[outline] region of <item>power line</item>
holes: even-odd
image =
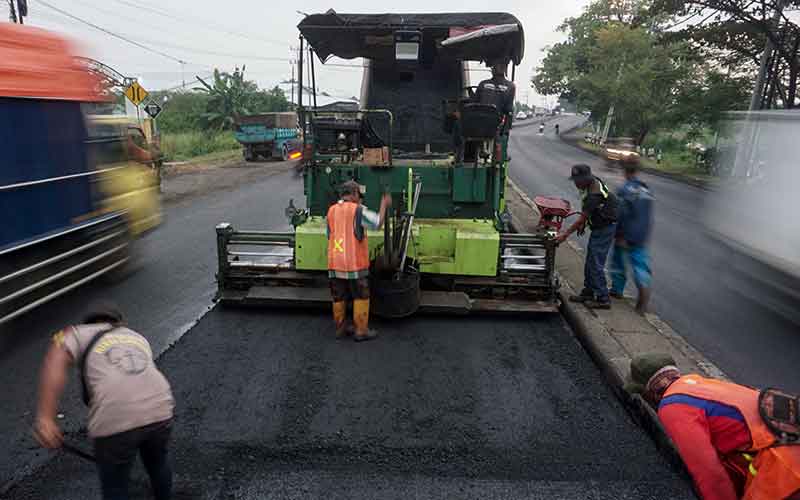
[[[252,40],[266,42],[286,46],[285,42],[263,38],[240,32],[231,30],[223,26],[210,23],[202,19],[195,16],[188,16],[184,13],[180,15],[172,13],[163,9],[140,2],[136,2],[129,0],[114,0],[117,2],[134,8],[148,11],[164,17],[185,23],[187,19],[194,19],[195,23],[201,24],[208,28],[226,33],[227,34]]]
[[[246,62],[251,61],[277,62],[284,63],[289,60],[285,58],[249,55],[214,51],[193,47],[189,47],[185,46],[148,38],[139,38],[140,42],[163,46],[186,52],[216,56],[238,58],[242,59]],[[44,18],[53,21],[59,22],[63,19],[55,16],[52,17],[46,13],[40,13],[39,15]],[[121,33],[118,35],[129,38],[133,38],[133,35],[126,33]],[[201,67],[207,68],[210,66],[204,65],[195,65]],[[190,64],[184,61],[183,64]]]
[[[133,45],[166,58],[170,59],[181,64],[186,64],[187,61],[174,57],[161,51],[157,50],[123,36],[101,27],[91,22],[78,17],[57,7],[54,6],[43,0],[38,0],[39,3],[59,13],[72,19],[87,25],[95,29]]]
[[[254,60],[270,62],[279,62],[284,63],[288,62],[288,58],[249,55],[223,52],[209,50],[192,47],[188,47],[176,44],[148,39],[148,43],[154,43],[178,50],[203,54],[225,57],[241,58],[247,60]]]

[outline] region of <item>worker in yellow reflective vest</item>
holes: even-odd
[[[363,205],[361,187],[357,182],[351,180],[344,183],[341,190],[341,199],[329,208],[327,215],[328,253],[328,263],[330,286],[333,303],[333,315],[336,328],[336,338],[341,339],[354,333],[354,340],[361,341],[374,339],[378,334],[368,328],[370,301],[369,283],[368,278],[370,263],[367,230],[376,230],[381,228],[384,222],[387,208],[391,205],[391,198],[387,193],[382,198],[379,212],[375,213]],[[347,320],[348,301],[353,303],[353,328]]]

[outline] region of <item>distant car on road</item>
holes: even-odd
[[[528,118],[528,115],[523,111],[519,111],[516,116],[516,119],[519,120],[524,120]]]
[[[622,164],[639,164],[640,160],[640,155],[637,151],[632,139],[625,137],[620,137],[616,138],[611,138],[607,139],[603,148],[603,154],[608,162],[614,162]]]

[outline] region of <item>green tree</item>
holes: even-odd
[[[233,73],[221,72],[215,68],[212,83],[208,83],[203,78],[197,77],[202,86],[194,89],[208,95],[208,99],[206,112],[202,115],[206,125],[211,128],[220,129],[232,129],[239,115],[249,114],[249,105],[252,101],[253,96],[258,90],[256,83],[244,79],[245,66],[241,70],[237,67]]]
[[[184,132],[202,129],[205,124],[203,116],[207,109],[209,98],[208,93],[194,92],[153,92],[153,99],[162,106],[162,111],[158,117],[158,125],[161,130],[169,133]]]
[[[748,78],[751,83],[749,89],[760,66],[760,60],[767,38],[772,39],[775,49],[769,68],[772,77],[767,83],[765,94],[767,107],[774,106],[792,108],[798,105],[798,87],[800,83],[800,27],[785,12],[797,8],[798,0],[655,0],[652,10],[662,16],[669,16],[672,21],[669,31],[663,34],[673,39],[683,39],[691,42],[707,61],[735,76]],[[779,8],[783,8],[783,13],[777,26],[773,26],[773,16]]]
[[[575,83],[576,94],[582,105],[588,108],[594,116],[603,116],[611,106],[615,107],[618,134],[632,135],[637,144],[641,144],[649,133],[657,127],[673,124],[678,116],[677,109],[678,101],[675,97],[686,80],[695,69],[695,65],[685,45],[679,44],[663,45],[656,43],[655,36],[643,28],[633,28],[617,23],[611,23],[595,32],[596,44],[588,51],[587,70]]]
[[[253,113],[282,112],[288,111],[290,106],[289,102],[283,90],[280,87],[276,86],[269,90],[261,90],[253,94],[250,98],[248,105],[249,109]]]
[[[540,94],[559,96],[579,101],[581,108],[590,110],[595,120],[602,120],[611,106],[615,108],[614,134],[631,135],[640,144],[652,130],[688,123],[697,128],[716,125],[722,111],[741,108],[747,80],[741,76],[727,72],[713,61],[704,60],[705,54],[696,44],[665,29],[673,20],[670,14],[648,2],[616,2],[594,1],[580,16],[568,19],[558,28],[568,35],[565,41],[548,48],[541,66],[537,68],[531,83]]]

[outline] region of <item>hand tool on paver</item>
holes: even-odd
[[[405,219],[402,233],[402,251],[400,259],[398,273],[402,273],[404,269],[408,247],[412,233],[413,227],[413,223],[421,191],[422,183],[418,176],[415,180],[415,187],[410,211]]]

